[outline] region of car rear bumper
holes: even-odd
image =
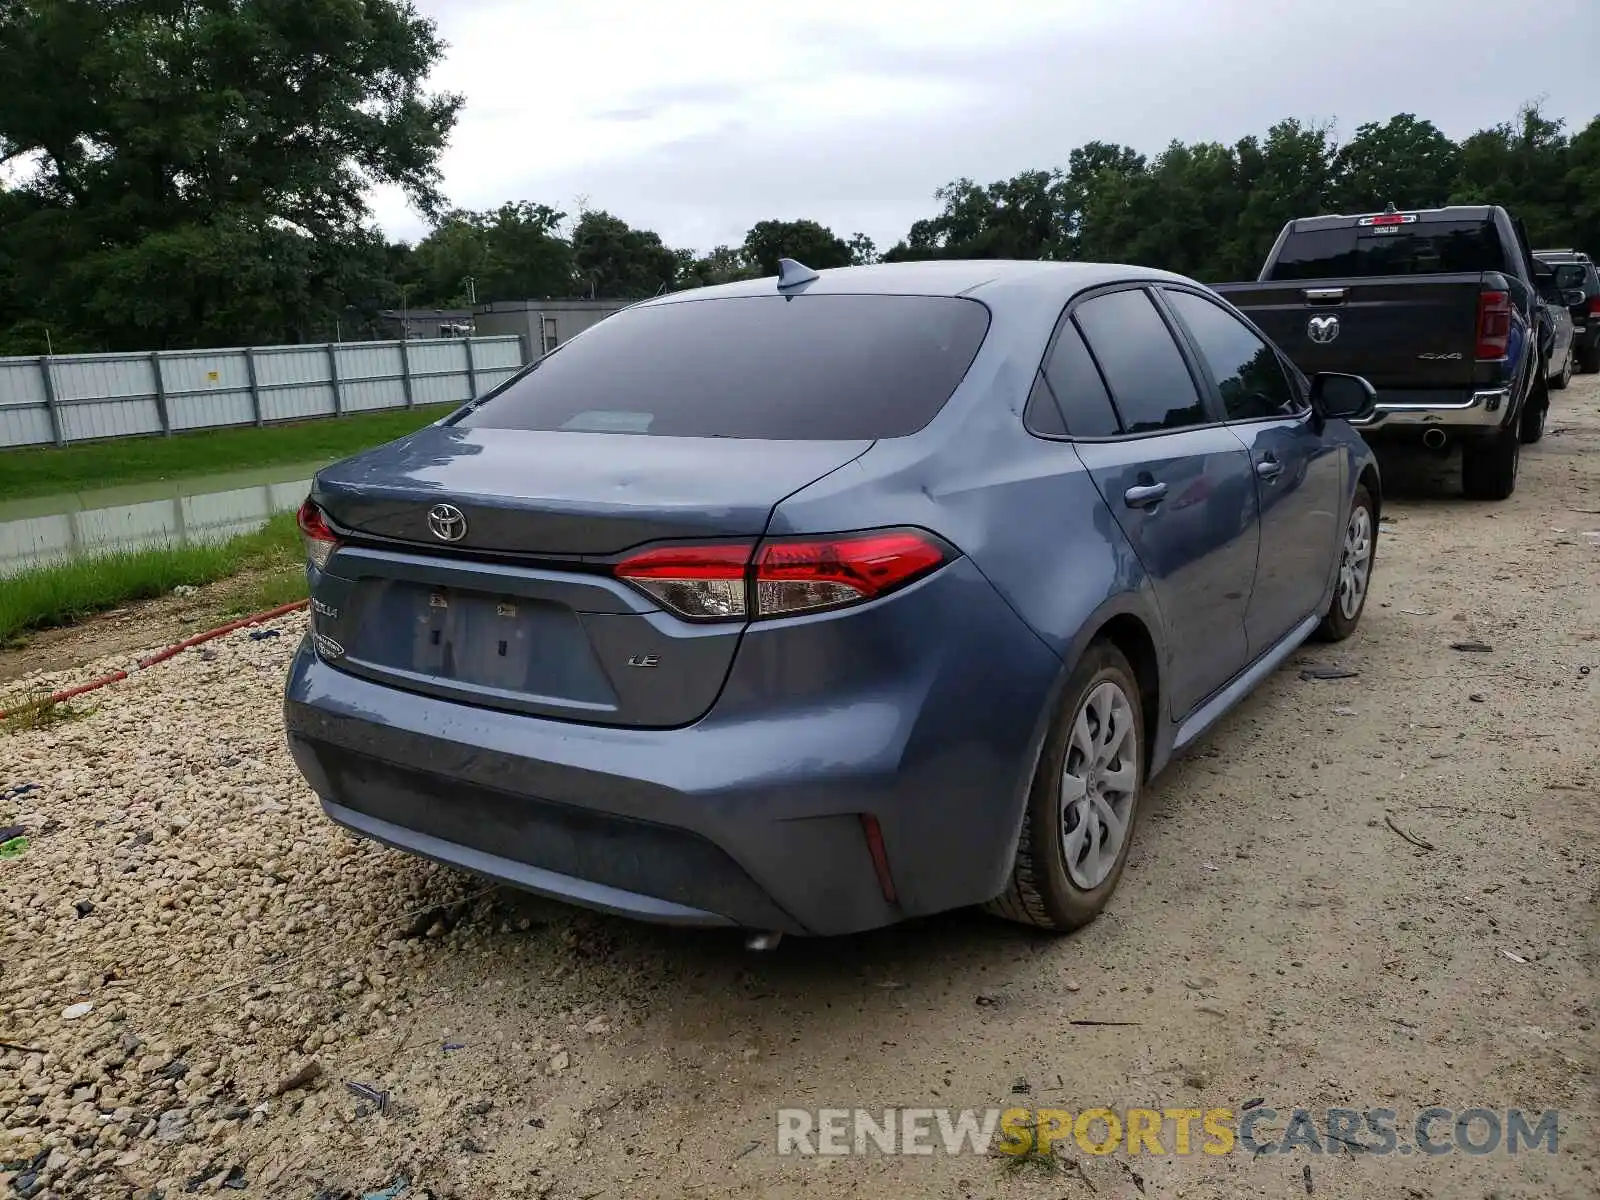
[[[1405,399],[1387,399],[1381,393],[1374,414],[1367,420],[1351,424],[1362,432],[1396,429],[1408,430],[1434,426],[1450,429],[1492,430],[1504,425],[1513,396],[1513,389],[1506,387],[1458,393],[1450,392],[1427,398],[1416,392],[1404,393]]]
[[[1002,601],[968,560],[862,610],[755,626],[746,633],[721,698],[706,719],[671,730],[592,726],[487,709],[405,691],[336,670],[302,644],[287,679],[284,715],[291,753],[331,819],[380,842],[537,893],[628,916],[667,923],[741,926],[810,934],[847,933],[989,899],[1004,887],[1037,748],[1062,664]],[[891,874],[893,900],[881,886],[860,818],[877,818]]]

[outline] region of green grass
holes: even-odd
[[[343,457],[402,436],[440,418],[458,405],[448,404],[376,411],[281,425],[198,431],[173,435],[125,438],[63,447],[32,447],[0,451],[0,499],[12,499],[237,470]]]
[[[304,597],[303,548],[293,512],[274,516],[262,529],[216,544],[174,544],[142,550],[104,553],[31,569],[0,580],[0,643],[29,630],[68,624],[79,618],[130,602],[165,595],[180,585],[198,586],[239,575],[252,575],[226,603],[237,612],[257,611]]]

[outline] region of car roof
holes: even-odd
[[[1482,205],[1462,205],[1431,209],[1395,209],[1396,214],[1415,215],[1419,224],[1441,222],[1490,221],[1496,210],[1494,206]],[[1289,224],[1295,233],[1346,228],[1363,218],[1384,216],[1384,211],[1326,215],[1293,219]]]
[[[983,297],[986,293],[1026,291],[1043,298],[1061,298],[1104,283],[1138,280],[1195,283],[1187,277],[1146,267],[1119,264],[997,259],[929,260],[820,270],[816,279],[791,289],[789,294],[821,294],[955,296]],[[643,302],[648,305],[777,294],[775,275],[764,278],[675,292]]]

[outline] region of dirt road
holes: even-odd
[[[330,1199],[411,1181],[410,1197],[1195,1197],[1575,1198],[1600,1194],[1596,1013],[1600,948],[1600,379],[1583,375],[1558,399],[1546,440],[1525,453],[1518,493],[1501,505],[1463,502],[1451,472],[1393,463],[1373,598],[1357,638],[1336,648],[1308,647],[1153,788],[1130,865],[1109,913],[1080,935],[1053,941],[968,912],[840,942],[786,942],[770,956],[747,956],[734,936],[643,927],[517,896],[343,836],[322,818],[282,749],[277,696],[299,621],[260,641],[241,633],[86,698],[77,719],[0,739],[0,787],[38,785],[0,802],[0,824],[30,827],[27,850],[0,865],[0,1041],[0,1115],[11,1187],[61,1197],[207,1193]],[[778,1108],[1241,1108],[1257,1098],[1275,1115],[1254,1136],[1270,1144],[1295,1108],[1396,1109],[1403,1144],[1421,1108],[1561,1110],[1557,1151],[1379,1155],[1324,1139],[1324,1152],[1180,1154],[1094,1155],[1069,1138],[1054,1156],[779,1156]],[[1354,679],[1303,681],[1307,662],[1353,667]],[[381,1107],[350,1092],[352,1082],[388,1095]],[[56,678],[88,678],[104,659]]]

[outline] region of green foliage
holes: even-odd
[[[1253,278],[1284,223],[1295,216],[1467,203],[1501,203],[1523,219],[1535,244],[1600,248],[1600,116],[1572,136],[1534,105],[1457,143],[1414,112],[1360,125],[1342,145],[1329,127],[1288,119],[1228,144],[1175,142],[1149,157],[1130,147],[1093,140],[1069,151],[1063,164],[984,184],[960,177],[934,192],[937,209],[883,252],[862,232],[845,237],[812,220],[759,220],[739,244],[700,252],[667,247],[658,235],[604,211],[565,212],[525,200],[478,212],[442,206],[436,164],[461,100],[423,91],[422,81],[444,51],[432,26],[402,0],[0,0],[0,162],[18,183],[0,186],[0,355],[304,341],[374,332],[382,308],[462,307],[472,300],[587,297],[627,299],[772,275],[785,255],[819,268],[921,259],[974,258],[1117,261],[1155,266],[1210,280]],[[389,244],[371,229],[364,196],[374,183],[400,186],[433,224],[417,245]]]
[[[301,543],[293,512],[274,517],[262,529],[219,543],[172,544],[141,550],[108,552],[25,570],[6,578],[0,592],[0,639],[8,639],[23,631],[65,624],[91,613],[166,594],[179,585],[197,586],[251,571],[267,572],[271,578],[282,579],[300,562]]]
[[[851,245],[827,228],[811,220],[784,221],[764,220],[753,226],[746,235],[743,250],[745,260],[754,266],[758,276],[774,276],[778,274],[780,259],[784,257],[795,259],[816,270],[852,265],[853,255]]]
[[[1352,139],[1340,146],[1328,128],[1288,119],[1230,145],[1173,143],[1150,160],[1130,148],[1094,141],[1071,151],[1065,168],[1029,171],[984,186],[962,177],[935,192],[939,213],[914,223],[905,239],[885,253],[884,260],[1000,257],[1124,262],[1159,267],[1213,281],[1254,277],[1284,223],[1298,216],[1381,210],[1389,201],[1409,209],[1455,203],[1497,203],[1522,218],[1535,245],[1573,245],[1600,252],[1600,116],[1570,139],[1533,104],[1511,121],[1454,143],[1430,122],[1408,113],[1358,127]]]
[[[663,244],[657,233],[633,229],[623,220],[603,211],[587,211],[581,214],[573,229],[571,243],[578,295],[590,297],[632,299],[649,297],[673,287],[680,264],[677,255]]]
[[[20,172],[20,184],[0,193],[0,329],[5,345],[37,341],[36,321],[58,331],[73,348],[134,349],[287,340],[328,330],[385,266],[383,244],[364,228],[367,189],[374,184],[397,185],[425,213],[439,208],[437,160],[461,102],[453,95],[426,93],[421,83],[444,52],[433,28],[406,0],[7,0],[0,12],[0,160]]]
[[[524,202],[504,204],[494,211],[479,213],[451,210],[415,248],[397,285],[414,287],[417,295],[404,297],[417,306],[460,307],[469,303],[468,278],[478,301],[569,296],[574,270],[573,248],[559,233],[566,214],[548,207]]]

